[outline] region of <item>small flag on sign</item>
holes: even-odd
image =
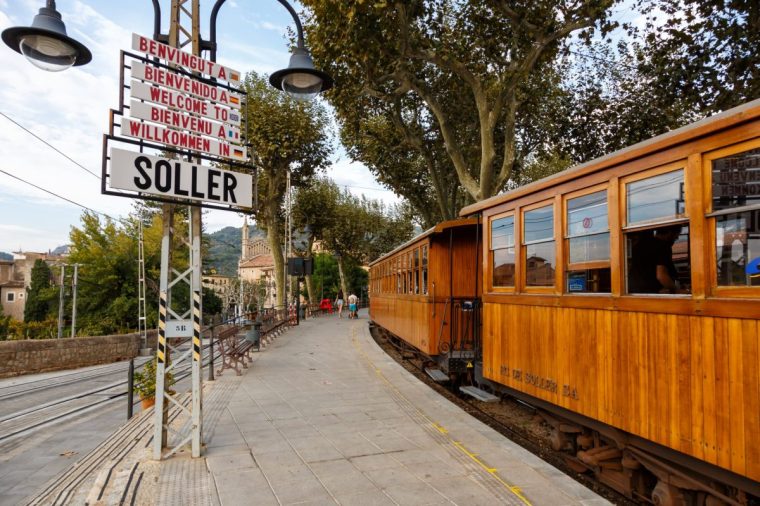
[[[237,113],[233,112],[230,112],[229,117],[234,121],[240,121],[240,117]]]
[[[240,79],[240,75],[237,73],[232,72],[231,75],[231,80],[235,81],[239,81]]]
[[[235,131],[231,129],[230,128],[228,137],[231,139],[235,139],[236,141],[239,137],[239,134]]]
[[[233,149],[233,152],[234,156],[238,157],[242,157],[243,155],[243,150],[239,149]]]
[[[229,99],[230,103],[237,105],[241,104],[240,103],[240,101],[238,97],[233,95],[230,95]]]

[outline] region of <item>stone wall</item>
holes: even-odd
[[[137,356],[140,346],[140,336],[136,334],[37,340],[0,341],[0,377],[6,377],[65,369],[69,369],[126,360]]]

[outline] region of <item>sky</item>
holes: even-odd
[[[0,251],[47,251],[68,243],[70,228],[79,224],[83,209],[64,198],[115,218],[128,215],[134,200],[100,194],[100,179],[103,135],[108,129],[109,109],[118,108],[119,50],[130,49],[132,32],[152,37],[153,13],[151,0],[57,0],[57,5],[70,36],[85,44],[93,53],[92,63],[53,74],[39,69],[4,44],[0,45],[0,241]],[[287,66],[289,55],[287,32],[293,21],[284,8],[275,0],[227,0],[218,17],[218,63],[245,72],[269,73]],[[338,145],[329,174],[335,182],[356,194],[390,203],[399,201],[393,193],[382,188],[363,164],[352,162]],[[0,30],[13,26],[29,26],[44,0],[0,0]],[[235,212],[210,211],[204,215],[206,230],[212,232],[227,226],[241,226],[243,217]],[[209,13],[214,1],[201,0],[201,32],[207,38]],[[163,16],[162,29],[167,32],[170,0],[160,0]],[[13,177],[16,176],[43,189],[35,188]],[[57,193],[58,198],[43,190]]]

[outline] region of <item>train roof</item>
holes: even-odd
[[[398,252],[419,241],[431,235],[442,232],[448,229],[457,227],[473,225],[477,225],[478,221],[474,216],[470,218],[462,218],[441,222],[404,243],[373,261],[369,263],[369,267],[392,256]]]
[[[470,216],[483,210],[535,192],[627,162],[713,133],[729,127],[733,127],[760,117],[760,98],[747,103],[663,134],[573,167],[535,182],[470,205],[463,208],[460,212],[460,216]]]

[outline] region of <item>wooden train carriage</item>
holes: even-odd
[[[463,209],[462,216],[482,215],[483,238],[483,374],[486,384],[504,386],[511,393],[599,431],[655,472],[667,494],[678,473],[658,464],[663,457],[704,475],[760,496],[760,169],[760,100],[744,105]],[[624,480],[625,460],[621,468],[618,460],[602,471]],[[567,434],[556,434],[558,447],[576,439],[571,425]],[[694,482],[680,482],[679,488],[699,488]],[[662,243],[672,245],[663,253]]]
[[[479,301],[479,250],[477,246],[479,230],[476,219],[461,219],[441,223],[416,237],[370,264],[370,316],[373,322],[406,342],[429,357],[439,359],[445,373],[471,362],[475,352],[473,348],[477,322],[472,319],[477,313],[472,306]]]

